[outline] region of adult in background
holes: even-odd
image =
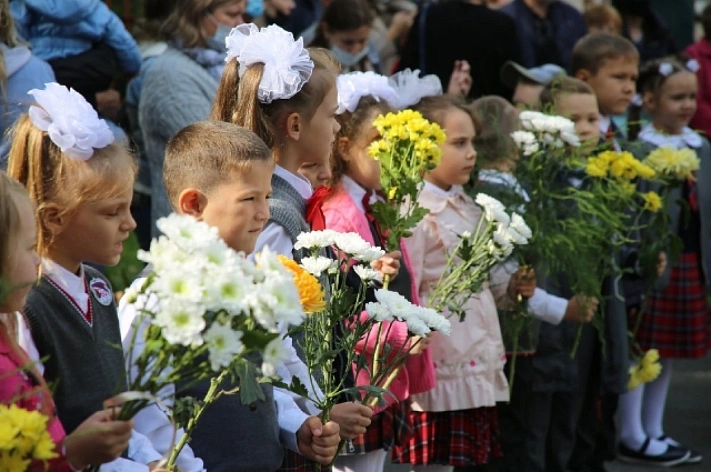
[[[702,132],[707,138],[711,137],[711,5],[707,5],[703,10],[700,18],[703,28],[704,34],[701,39],[687,48],[685,53],[697,60],[699,67],[696,73],[698,81],[697,110],[690,124],[691,128]]]
[[[526,67],[533,67],[550,63],[555,64],[568,69],[572,50],[577,40],[586,34],[587,30],[583,16],[578,10],[567,3],[559,0],[516,0],[498,10],[508,15],[515,20],[521,51],[521,64]]]
[[[155,221],[171,212],[162,177],[163,160],[167,141],[181,129],[195,122],[206,119],[210,112],[224,66],[226,57],[225,40],[232,28],[242,23],[245,0],[176,0],[174,8],[161,29],[169,48],[153,60],[143,78],[138,110],[139,124],[142,131],[144,146],[151,173],[152,233],[157,236]]]
[[[621,34],[637,46],[640,56],[640,64],[656,58],[663,57],[678,52],[671,31],[653,7],[651,0],[612,0],[612,5],[620,12],[623,22]]]
[[[497,95],[507,98],[511,97],[512,90],[501,83],[498,72],[507,60],[519,61],[520,49],[515,23],[510,17],[498,11],[492,10],[475,0],[460,0],[441,3],[426,3],[421,7],[408,36],[401,55],[399,70],[408,68],[421,70],[423,74],[436,74],[444,85],[450,83],[454,64],[461,60],[468,62],[471,67],[472,86],[467,96],[472,99],[485,95]]]

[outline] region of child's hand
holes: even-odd
[[[292,11],[296,6],[294,0],[264,0],[265,15],[270,18],[274,18],[280,14],[285,16],[289,16]]]
[[[330,418],[338,424],[340,429],[340,437],[345,440],[357,438],[357,436],[366,432],[366,428],[371,424],[371,418],[373,415],[373,410],[369,407],[360,403],[354,402],[337,403],[330,411]]]
[[[533,296],[537,285],[535,271],[532,267],[524,266],[519,268],[512,276],[509,283],[508,291],[509,295],[512,300],[517,300],[519,296],[527,299]]]
[[[412,347],[409,352],[409,355],[416,356],[422,354],[427,346],[430,342],[430,339],[427,337],[413,336],[409,338],[410,346]]]
[[[76,469],[82,470],[88,466],[101,464],[112,461],[121,455],[127,448],[134,424],[133,420],[127,421],[113,421],[113,410],[107,409],[95,413],[77,427],[73,433],[67,436],[64,442],[65,456],[70,465]]]
[[[595,298],[576,295],[569,300],[564,317],[566,320],[584,323],[589,323],[593,319],[599,305],[599,301]]]
[[[331,463],[337,452],[340,440],[339,430],[339,426],[336,422],[330,421],[326,424],[322,424],[320,418],[312,416],[305,421],[297,432],[297,443],[300,453],[307,458],[323,465],[327,465]]]
[[[400,260],[402,257],[402,253],[397,250],[386,254],[379,259],[371,262],[371,267],[380,272],[383,276],[388,275],[392,279],[398,275],[400,267]]]
[[[657,275],[658,277],[662,277],[661,276],[664,272],[667,266],[667,256],[665,252],[661,252],[658,254]]]
[[[447,89],[447,94],[463,97],[468,96],[470,90],[473,82],[470,72],[471,68],[467,60],[461,60],[459,61],[455,61],[453,71]]]

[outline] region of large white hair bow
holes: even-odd
[[[93,156],[94,150],[104,148],[114,142],[114,135],[104,120],[99,118],[97,112],[85,99],[81,94],[57,83],[53,82],[45,84],[45,90],[35,89],[31,90],[27,93],[33,96],[38,106],[29,106],[29,117],[34,126],[43,131],[47,132],[50,139],[67,156],[74,159],[84,161],[89,159]]]
[[[406,69],[390,77],[389,81],[391,86],[394,88],[398,95],[398,109],[405,109],[418,103],[422,98],[432,96],[441,95],[443,92],[442,83],[436,75],[427,75],[420,78],[420,70],[414,70]]]
[[[232,29],[225,41],[227,49],[227,62],[235,58],[239,63],[239,77],[243,76],[249,66],[256,63],[264,63],[263,75],[258,88],[258,98],[261,103],[270,103],[274,100],[291,98],[300,91],[304,84],[310,79],[314,66],[308,52],[303,46],[302,37],[295,41],[292,34],[275,25],[270,25],[260,30],[254,23],[240,25]]]
[[[337,115],[346,112],[344,111],[354,112],[362,98],[368,96],[372,96],[378,101],[383,100],[390,106],[394,108],[398,107],[398,96],[394,88],[390,85],[387,77],[368,70],[368,72],[353,72],[340,75],[337,80],[338,100],[338,106]]]

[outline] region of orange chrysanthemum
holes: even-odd
[[[326,305],[324,291],[319,280],[291,259],[280,254],[277,259],[292,273],[294,282],[299,292],[301,305],[306,314],[315,313],[325,310]]]

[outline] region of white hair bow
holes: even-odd
[[[270,25],[260,30],[254,23],[240,25],[232,29],[226,40],[227,54],[226,63],[235,58],[239,63],[239,77],[243,76],[249,66],[256,63],[264,63],[264,69],[258,90],[258,98],[261,103],[270,103],[274,100],[291,98],[298,93],[306,82],[310,79],[314,66],[308,52],[303,46],[302,37],[295,41],[292,34],[275,25]]]
[[[404,109],[416,104],[424,97],[442,95],[443,91],[441,82],[436,75],[428,75],[420,78],[420,70],[415,70],[406,69],[390,77],[389,81],[391,86],[394,88],[398,95],[398,104],[397,108]]]
[[[695,59],[692,58],[687,61],[685,65],[688,70],[694,73],[698,72],[700,70],[700,66],[699,62]]]
[[[674,68],[672,64],[667,62],[662,62],[659,66],[658,71],[662,76],[667,77],[674,72]]]
[[[370,71],[366,72],[354,72],[340,75],[337,80],[338,98],[339,107],[336,113],[341,114],[347,111],[354,112],[362,98],[368,96],[374,97],[377,101],[384,100],[391,107],[396,108],[398,104],[398,96],[396,92],[389,83],[387,77]]]
[[[43,131],[47,132],[50,139],[67,156],[73,159],[84,161],[90,159],[94,153],[94,149],[101,149],[114,142],[114,136],[104,119],[99,118],[95,109],[88,103],[84,97],[74,90],[61,85],[55,82],[45,84],[45,90],[35,89],[31,90],[27,93],[33,96],[38,106],[29,106],[29,117],[34,126]]]

